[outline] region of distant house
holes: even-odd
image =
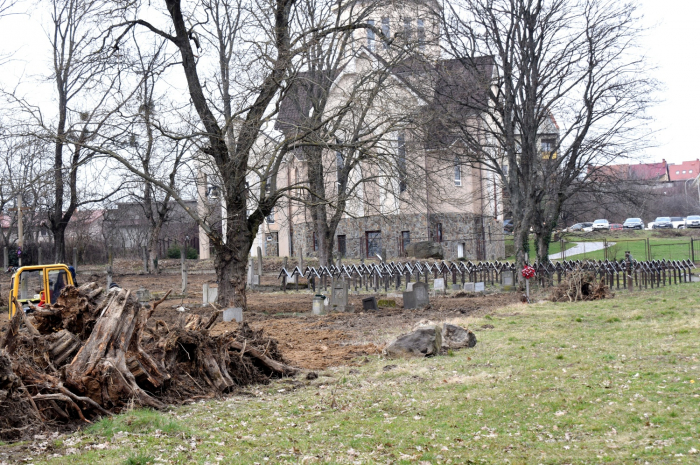
[[[668,167],[670,181],[684,181],[694,179],[700,175],[700,158],[693,161],[684,161],[679,164],[669,164]]]
[[[128,249],[140,248],[146,245],[150,234],[150,225],[142,204],[134,202],[117,203],[115,207],[104,211],[104,227],[101,233],[108,244],[115,248]],[[180,244],[187,240],[189,247],[198,249],[199,245],[197,225],[187,212],[177,202],[172,202],[171,210],[160,234],[158,249],[159,255],[164,256],[170,246],[174,244]],[[185,201],[192,208],[196,208],[196,201]]]
[[[599,166],[590,166],[589,173],[592,178],[601,181],[612,181],[616,180],[623,181],[629,181],[633,180],[659,182],[669,182],[669,166],[664,158],[661,162],[655,163],[623,164]]]

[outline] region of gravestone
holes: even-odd
[[[418,308],[416,305],[415,293],[412,291],[405,291],[407,292],[403,292],[403,304],[404,302],[403,308],[406,309],[414,309]]]
[[[485,290],[485,283],[483,282],[478,282],[474,283],[474,291],[477,292],[484,292]]]
[[[262,276],[263,272],[263,262],[262,251],[261,247],[257,246],[258,262],[258,270],[257,274],[258,276]]]
[[[216,302],[218,295],[218,287],[211,287],[211,283],[203,283],[203,305],[207,305]]]
[[[415,296],[415,302],[418,307],[423,307],[429,304],[429,293],[428,284],[421,282],[416,282],[413,287],[413,292]]]
[[[325,299],[323,295],[315,295],[312,300],[312,314],[317,315],[321,315],[325,313],[325,307],[327,304],[327,299]]]
[[[452,284],[451,288],[453,289],[451,290],[457,290],[457,291],[461,289],[461,286],[458,284]]]
[[[464,292],[474,292],[475,290],[475,283],[471,282],[466,282],[468,283],[464,283],[464,289],[463,287]]]
[[[260,276],[256,274],[252,276],[252,281],[251,285],[254,286],[259,286],[260,284]]]
[[[149,290],[145,289],[144,287],[140,287],[136,292],[136,296],[139,303],[145,303],[151,300],[151,296]]]
[[[406,286],[406,292],[410,292],[414,289],[413,288],[414,283],[412,282],[408,282]]]
[[[329,306],[336,311],[345,312],[348,305],[349,286],[347,281],[343,280],[333,280],[331,298]]]
[[[443,278],[436,278],[438,279],[434,279],[434,284],[433,282],[434,290],[438,291],[439,290],[444,290],[445,288],[445,282]]]
[[[252,286],[253,282],[254,271],[253,266],[254,266],[252,257],[249,258],[249,259],[247,271],[247,284],[248,286]]]
[[[403,292],[404,308],[407,309],[413,309],[425,307],[429,302],[428,291],[428,287],[427,283],[417,282],[412,284],[412,290],[410,291]]]
[[[503,271],[502,273],[502,277],[503,285],[506,286],[513,286],[514,284],[514,272],[512,271]]]
[[[376,297],[372,296],[371,297],[363,298],[362,300],[363,310],[374,310],[374,311],[378,310],[378,305]]]
[[[506,291],[512,291],[514,287],[515,278],[514,273],[513,271],[503,271],[502,274],[503,290]]]
[[[228,308],[223,311],[223,321],[226,322],[235,321],[239,323],[243,321],[243,312],[242,308],[235,307],[237,308]]]

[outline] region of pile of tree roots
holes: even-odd
[[[169,405],[205,398],[212,398],[252,383],[267,383],[271,378],[294,375],[298,370],[285,364],[277,347],[276,341],[242,323],[237,330],[215,335],[210,334],[220,312],[216,311],[209,317],[183,313],[174,328],[161,321],[148,321],[159,303],[143,306],[129,290],[117,288],[106,291],[93,282],[78,287],[66,287],[53,306],[34,309],[29,317],[22,311],[16,312],[0,341],[0,440],[20,440],[50,427],[70,427],[116,413],[127,407],[142,406],[161,409]]]
[[[614,296],[610,291],[604,280],[597,280],[594,273],[587,271],[575,271],[568,274],[564,280],[558,285],[553,288],[550,296],[550,300],[556,302],[564,302],[587,301],[609,298]]]

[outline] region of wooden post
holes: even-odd
[[[77,247],[73,247],[73,267],[77,274],[78,266],[78,249]]]
[[[7,270],[9,267],[9,259],[8,248],[6,247],[5,246],[3,250],[4,254],[3,259],[4,259],[3,264],[4,262],[4,268],[2,269]]]
[[[42,249],[40,245],[39,246],[37,250],[37,263],[38,265],[42,265]]]
[[[113,262],[113,254],[111,246],[110,245],[108,252],[108,257],[107,278],[107,289],[109,289],[112,282]]]
[[[258,262],[258,267],[259,285],[261,282],[261,278],[263,274],[263,264],[262,251],[261,247],[257,246]],[[302,272],[304,271],[302,268]]]
[[[282,277],[282,289],[286,294],[287,281],[286,272]],[[283,260],[283,267],[286,271],[288,262],[288,257],[284,257]]]
[[[183,246],[180,251],[181,253],[181,271],[182,277],[181,290],[181,294],[184,295],[186,294],[187,286],[187,280],[186,257],[186,246]]]
[[[142,246],[142,257],[143,263],[144,273],[148,273],[149,272],[148,261],[148,255],[147,246]]]

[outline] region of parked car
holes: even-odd
[[[590,231],[593,223],[587,222],[583,222],[585,223],[577,223],[573,225],[566,229],[570,232],[583,231]]]
[[[652,224],[652,229],[672,229],[673,225],[670,217],[657,217],[653,223]]]
[[[671,217],[671,222],[674,229],[685,229],[685,218],[681,217]]]
[[[686,218],[686,227],[689,228],[700,228],[700,215],[691,215]]]
[[[626,229],[634,229],[643,230],[644,228],[644,224],[641,218],[627,218],[623,224],[623,228]]]
[[[503,223],[503,228],[505,233],[512,233],[514,229],[514,225],[512,219],[505,219]]]
[[[593,223],[589,222],[585,222],[581,224],[583,225],[582,231],[585,232],[590,232],[594,229],[592,229]]]
[[[592,230],[609,230],[610,228],[610,223],[605,219],[597,219],[593,222],[592,226]]]
[[[610,225],[610,230],[621,230],[623,229],[623,225],[618,223],[613,223],[611,224]]]

